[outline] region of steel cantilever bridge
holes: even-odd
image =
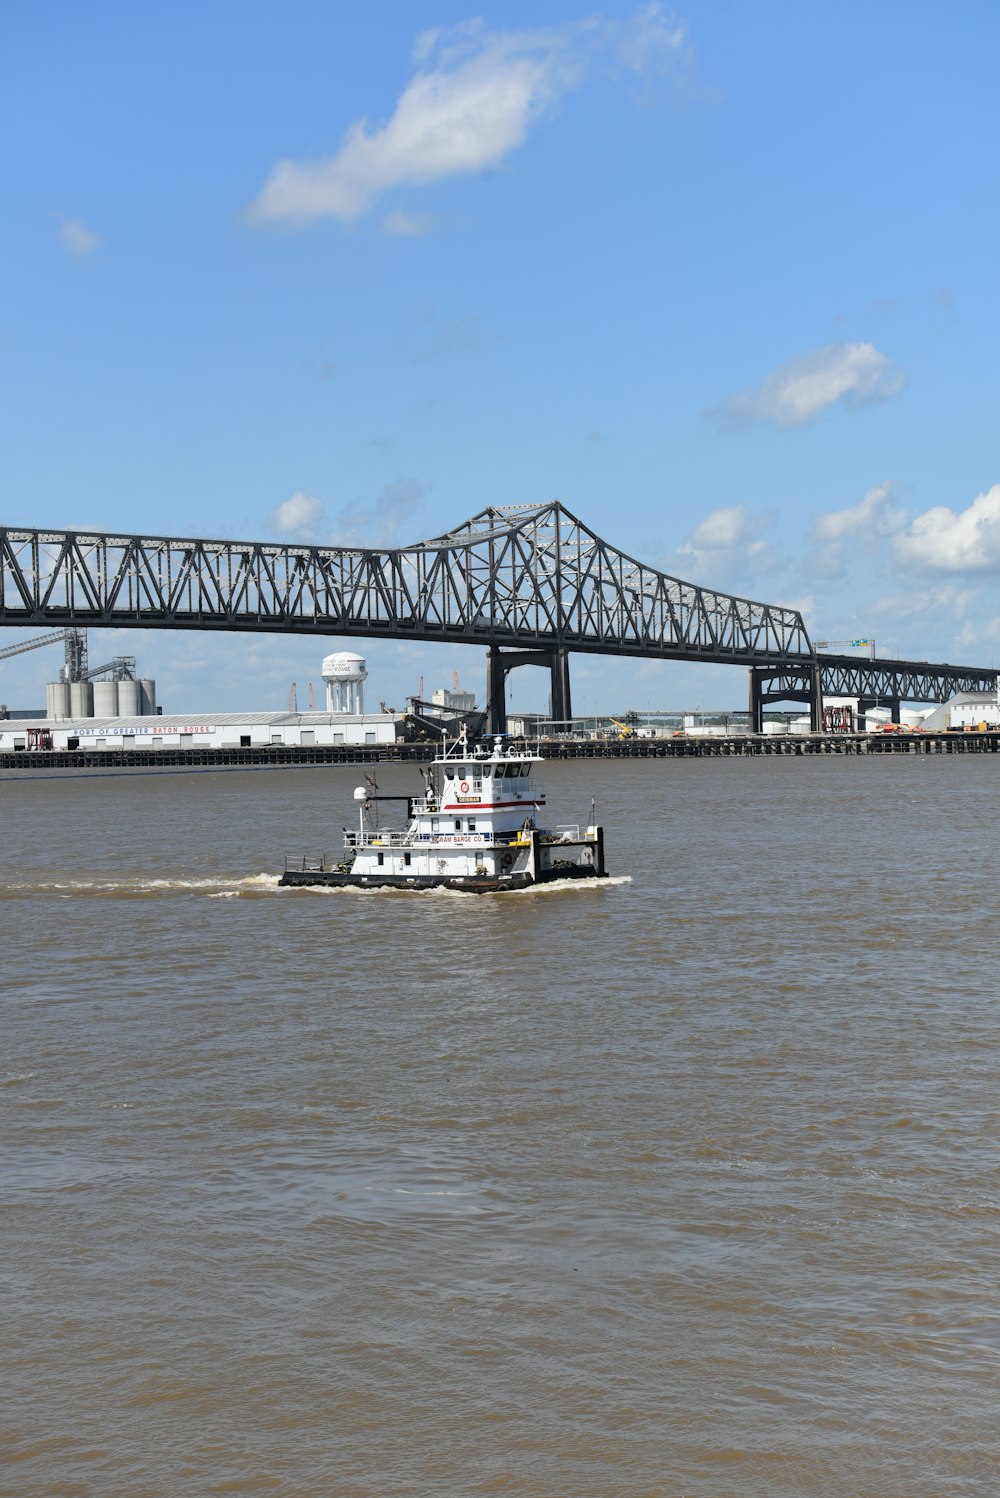
[[[608,545],[558,502],[540,505],[487,508],[452,531],[412,546],[383,550],[7,528],[0,528],[0,625],[170,628],[377,637],[488,646],[487,690],[491,728],[505,727],[505,676],[517,665],[544,665],[551,671],[553,719],[571,718],[568,654],[581,652],[741,665],[750,669],[750,726],[759,731],[765,701],[809,701],[814,728],[821,726],[824,695],[856,696],[864,706],[887,702],[897,719],[901,701],[942,702],[959,691],[995,690],[997,671],[926,663],[874,661],[816,653],[799,612],[702,588],[651,568]]]

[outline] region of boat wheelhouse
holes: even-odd
[[[288,860],[279,883],[285,887],[310,886],[421,889],[441,887],[481,892],[512,890],[562,878],[605,878],[603,829],[592,818],[588,826],[564,824],[546,830],[540,822],[546,799],[537,772],[542,757],[497,737],[492,744],[471,748],[464,736],[444,748],[427,769],[423,794],[415,797],[381,796],[371,784],[354,791],[359,817],[358,830],[344,829],[344,855],[336,861],[323,857]],[[397,829],[382,823],[383,804],[407,802],[406,826]]]

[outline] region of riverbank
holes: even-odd
[[[681,735],[664,739],[627,738],[553,739],[530,741],[530,747],[547,759],[663,759],[879,755],[996,754],[1000,745],[1000,731],[923,733],[899,731],[870,734],[813,734],[705,736]],[[224,748],[102,749],[15,751],[0,754],[0,779],[34,778],[64,774],[140,772],[144,773],[391,763],[427,763],[433,756],[436,747],[429,743],[400,743],[392,745],[353,746],[337,745],[229,747]]]

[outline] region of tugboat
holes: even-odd
[[[316,886],[416,890],[442,888],[466,892],[506,892],[561,879],[598,879],[606,877],[603,831],[593,820],[582,832],[578,825],[561,825],[546,831],[536,821],[546,801],[535,772],[542,758],[496,737],[492,745],[470,748],[464,732],[452,746],[445,744],[426,772],[424,794],[418,797],[384,797],[370,784],[353,792],[359,811],[359,830],[344,830],[344,855],[341,861],[306,857],[287,861],[279,885],[286,887]],[[406,829],[396,830],[379,825],[379,802],[405,800],[408,804]]]

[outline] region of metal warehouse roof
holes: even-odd
[[[139,730],[155,725],[160,732],[172,728],[179,730],[187,726],[231,727],[254,724],[271,727],[311,727],[371,723],[392,723],[397,720],[392,713],[368,713],[361,715],[324,712],[264,712],[252,711],[231,713],[195,713],[107,718],[7,719],[0,721],[0,732],[22,731],[41,728],[68,730],[78,727],[106,728],[109,732],[128,728]]]

